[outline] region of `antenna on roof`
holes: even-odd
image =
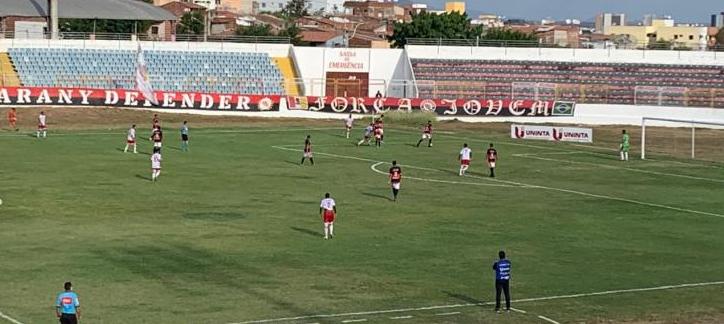
[[[59,34],[58,25],[59,27],[58,18],[58,0],[48,0],[48,15],[49,13],[48,21],[48,25],[51,39],[59,39]]]

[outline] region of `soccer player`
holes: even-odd
[[[421,139],[417,142],[417,146],[418,148],[423,141],[423,140],[427,139],[428,141],[428,147],[432,147],[432,125],[431,121],[427,121],[429,122],[424,126],[422,135]]]
[[[509,284],[510,280],[511,262],[506,259],[506,255],[504,251],[499,251],[499,260],[493,264],[493,269],[495,272],[496,300],[496,304],[495,311],[500,313],[501,301],[501,291],[505,294],[506,307],[506,311],[509,312],[511,308],[510,301],[510,288]]]
[[[181,146],[181,150],[184,151],[188,151],[189,149],[189,144],[188,146],[189,139],[188,134],[189,136],[189,129],[187,125],[187,121],[184,121],[181,128],[181,139],[182,141]]]
[[[368,144],[369,146],[372,135],[374,131],[374,128],[372,123],[370,123],[364,130],[363,140],[362,138],[357,144],[358,147],[364,143]]]
[[[152,131],[156,129],[156,128],[160,128],[160,120],[157,113],[153,115],[152,124]]]
[[[389,170],[389,184],[391,184],[393,196],[393,201],[397,201],[397,198],[400,188],[402,176],[402,172],[401,168],[397,164],[396,160],[392,162],[392,166]]]
[[[153,182],[157,181],[157,180],[161,173],[161,161],[162,163],[161,148],[159,147],[154,147],[152,157],[151,155],[152,176],[152,180]]]
[[[495,177],[495,171],[497,156],[497,152],[495,148],[493,143],[490,143],[486,155],[487,162],[490,170],[490,177]]]
[[[337,213],[336,204],[334,199],[330,197],[330,193],[326,193],[325,198],[321,200],[320,207],[320,215],[322,219],[324,226],[324,239],[326,240],[334,237],[334,221]]]
[[[348,117],[344,119],[346,131],[346,138],[349,139],[350,133],[352,129],[354,120],[351,113]]]
[[[16,131],[19,131],[19,127],[18,129],[16,125],[17,121],[17,113],[16,108],[10,108],[10,109],[7,114],[7,116],[8,122],[10,127]]]
[[[459,176],[464,176],[469,167],[472,155],[472,150],[469,148],[467,143],[464,143],[462,148],[459,154],[460,168],[459,172]]]
[[[380,137],[380,141],[383,145],[384,141],[384,124],[383,117],[384,119],[384,114],[381,114],[379,118],[377,119],[375,123],[377,128],[379,129]]]
[[[133,153],[138,153],[137,151],[136,138],[136,125],[134,124],[129,129],[127,133],[127,143],[124,150],[124,153],[129,151],[128,150],[129,146],[133,146]]]
[[[81,316],[80,307],[78,296],[75,292],[72,291],[72,282],[65,282],[64,287],[64,291],[57,295],[55,306],[56,308],[56,314],[61,324],[77,324]]]
[[[383,135],[383,131],[382,128],[378,127],[375,127],[374,129],[375,147],[381,147]]]
[[[44,112],[45,111],[41,111],[38,117],[38,126],[36,134],[36,138],[40,138],[42,132],[43,139],[47,137],[47,128],[46,117],[47,117]]]
[[[154,150],[156,147],[160,150],[162,146],[163,134],[160,126],[157,126],[153,131],[152,135],[151,135],[150,139],[153,143]]]
[[[314,164],[312,149],[311,137],[312,136],[308,135],[307,136],[304,143],[303,154],[302,161],[301,159],[300,165],[303,165],[306,158],[310,159],[311,165],[315,165]]]
[[[623,161],[628,161],[629,159],[630,139],[629,133],[628,135],[626,131],[627,130],[622,130],[622,138],[619,149],[620,155],[620,160]]]

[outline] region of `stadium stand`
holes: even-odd
[[[8,53],[0,53],[0,86],[16,86],[20,85],[20,81]]]
[[[268,54],[263,53],[146,50],[144,54],[152,84],[156,90],[216,93],[272,94],[284,94],[284,81],[281,73]],[[10,48],[9,53],[20,78],[20,82],[25,86],[56,87],[82,87],[108,89],[122,88],[133,89],[135,68],[136,51],[127,50],[43,48]]]
[[[714,94],[724,94],[724,66],[611,63],[564,62],[544,61],[464,60],[463,60],[435,59],[411,59],[415,79],[421,84],[435,85],[419,88],[420,97],[451,97],[458,98],[483,97],[494,99],[514,97],[521,98],[529,98],[535,95],[539,98],[571,99],[579,102],[602,103],[633,104],[654,100],[660,100],[662,104],[680,104],[684,102],[693,106],[724,106],[724,101]],[[699,97],[706,98],[707,102],[695,102]],[[703,96],[692,96],[697,93]]]

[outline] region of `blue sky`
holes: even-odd
[[[549,17],[557,19],[576,18],[591,21],[599,12],[622,12],[628,14],[627,20],[641,20],[644,14],[671,15],[679,22],[693,22],[708,23],[711,14],[724,11],[724,1],[720,0],[467,0],[467,9],[476,12],[486,12],[493,13],[511,18],[524,18],[537,19]],[[411,0],[411,2],[420,2],[429,4],[436,8],[443,8],[445,0]]]

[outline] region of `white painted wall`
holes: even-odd
[[[318,96],[324,96],[324,79],[327,72],[364,72],[369,73],[370,88],[368,96],[374,96],[377,91],[386,92],[386,86],[394,79],[411,79],[412,75],[406,60],[405,54],[402,49],[375,49],[353,48],[328,48],[294,47],[293,51],[300,74],[307,95]],[[348,67],[335,67],[334,63],[343,62],[350,54],[354,54],[348,60],[356,65]]]
[[[142,48],[150,50],[204,51],[250,52],[268,53],[271,57],[284,57],[288,56],[290,44],[262,44],[240,43],[206,42],[141,42]],[[60,48],[105,49],[136,50],[139,42],[133,41],[91,40],[58,40],[36,39],[0,39],[0,51],[7,51],[8,48],[19,47],[33,47],[46,48],[51,47]]]
[[[406,50],[410,58],[449,59],[506,60],[543,60],[565,62],[628,63],[675,64],[710,65],[724,65],[724,54],[711,51],[680,51],[646,50],[598,49],[533,48],[476,47],[436,46],[429,46],[407,45]]]

